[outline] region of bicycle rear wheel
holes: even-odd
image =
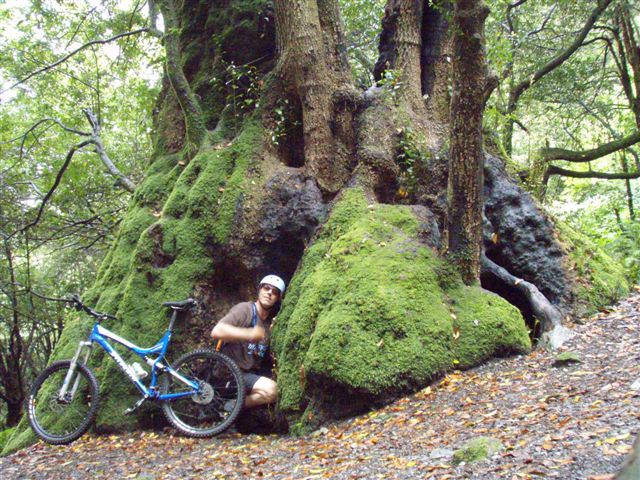
[[[178,359],[172,366],[180,374],[201,384],[200,394],[163,402],[163,412],[172,425],[186,435],[196,437],[209,437],[223,432],[234,422],[243,406],[245,393],[242,373],[235,363],[229,357],[211,350],[202,349],[191,352]],[[190,390],[188,386],[168,374],[164,374],[161,388],[163,394]]]
[[[27,410],[29,423],[37,436],[46,442],[52,444],[67,444],[77,439],[87,431],[94,420],[97,413],[99,398],[98,383],[93,373],[85,365],[77,364],[66,393],[62,398],[59,394],[71,365],[70,359],[53,363],[40,374],[33,383],[27,402]]]

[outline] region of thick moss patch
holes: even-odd
[[[408,206],[368,205],[362,190],[352,189],[344,192],[314,243],[309,247],[291,284],[274,328],[273,345],[278,363],[278,385],[280,393],[280,408],[300,418],[305,408],[311,406],[302,419],[303,423],[316,415],[320,397],[358,409],[358,398],[368,402],[382,400],[422,386],[435,376],[453,368],[471,366],[493,355],[529,351],[530,343],[526,326],[518,311],[502,299],[477,287],[464,287],[449,274],[446,282],[441,282],[439,273],[447,270],[434,251],[418,241],[419,223]]]
[[[627,295],[630,287],[623,268],[620,264],[593,243],[584,235],[574,230],[565,223],[556,221],[556,225],[561,242],[567,251],[570,263],[568,267],[575,272],[577,279],[576,288],[574,292],[577,298],[577,304],[579,308],[578,314],[589,314],[614,303],[621,298]]]

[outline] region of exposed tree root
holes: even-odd
[[[552,304],[539,290],[535,285],[520,278],[516,277],[500,266],[482,254],[482,271],[491,275],[497,280],[503,283],[509,288],[516,289],[525,295],[536,318],[540,321],[543,332],[540,339],[541,343],[554,349],[558,348],[574,334],[567,328],[562,326],[562,314],[560,310]]]

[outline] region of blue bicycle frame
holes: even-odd
[[[169,366],[162,362],[166,353],[171,337],[171,331],[167,330],[161,340],[151,348],[141,348],[103,327],[96,321],[89,338],[90,343],[97,342],[113,359],[120,368],[133,382],[145,398],[161,401],[166,401],[191,396],[198,393],[199,384],[181,375]],[[151,367],[151,381],[148,387],[143,384],[132,369],[109,343],[107,338],[112,340],[124,346],[136,354]],[[157,389],[158,379],[158,371],[164,371],[176,378],[192,389],[184,392],[160,394]],[[154,360],[148,356],[158,354]]]
[[[72,364],[60,394],[61,399],[66,394],[73,371],[84,346],[89,348],[84,359],[85,365],[88,360],[93,343],[98,343],[109,355],[130,380],[134,383],[143,396],[143,400],[149,400],[168,401],[191,396],[198,394],[200,387],[199,383],[185,377],[163,362],[171,337],[171,328],[175,319],[176,311],[169,327],[160,341],[151,348],[142,348],[110,331],[96,322],[93,327],[88,340],[79,344],[78,349],[72,360]],[[110,339],[122,345],[139,356],[146,363],[151,366],[151,381],[149,386],[144,385],[134,371],[106,339]],[[158,390],[158,372],[166,372],[186,385],[188,389],[183,392],[161,394]],[[77,385],[73,385],[71,394],[75,393]],[[158,354],[155,359],[149,356]]]

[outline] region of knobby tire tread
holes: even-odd
[[[210,358],[214,357],[222,361],[231,371],[239,386],[239,393],[236,399],[235,407],[226,419],[221,423],[212,428],[203,429],[199,430],[193,427],[188,430],[180,423],[176,419],[172,409],[172,401],[163,402],[162,408],[166,418],[174,427],[187,436],[198,438],[208,438],[222,433],[234,423],[243,407],[244,403],[245,393],[244,381],[242,372],[235,362],[229,357],[219,352],[209,349],[199,349],[187,353],[178,358],[171,367],[178,371],[180,365],[192,357],[196,357],[201,356]],[[164,376],[164,384],[165,393],[167,390],[168,374]]]
[[[86,417],[79,427],[69,434],[61,436],[55,436],[46,432],[34,416],[34,409],[36,408],[31,406],[32,399],[36,396],[40,388],[50,375],[62,369],[68,370],[71,364],[71,360],[61,360],[53,363],[40,373],[32,385],[29,395],[26,401],[26,408],[28,420],[32,429],[37,436],[44,441],[50,444],[59,445],[68,444],[76,440],[84,434],[90,427],[96,417],[99,405],[99,389],[98,382],[93,372],[85,365],[78,363],[76,365],[76,372],[84,375],[90,386],[91,390],[91,405]]]

